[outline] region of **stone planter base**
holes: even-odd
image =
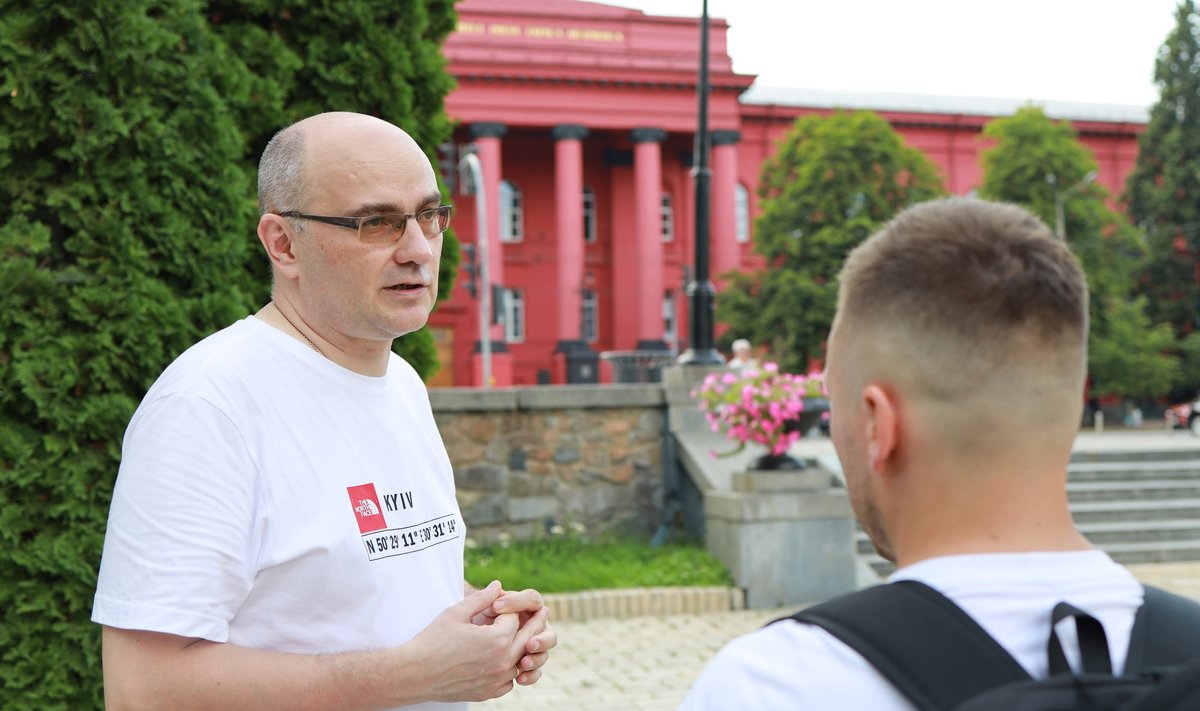
[[[856,588],[856,560],[854,550],[854,521],[846,490],[834,484],[834,475],[813,463],[805,469],[786,471],[750,471],[734,474],[731,492],[706,492],[705,501],[706,542],[710,551],[729,568],[735,584],[746,589],[748,608],[776,607],[819,602]]]

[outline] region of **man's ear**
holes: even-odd
[[[900,433],[900,421],[898,403],[891,393],[877,385],[872,384],[865,387],[862,394],[863,404],[867,417],[867,446],[868,464],[872,472],[879,473],[887,472],[897,453]]]
[[[258,237],[274,267],[283,276],[287,278],[295,278],[298,274],[293,231],[289,227],[285,218],[275,214],[265,214],[260,217],[257,232]]]

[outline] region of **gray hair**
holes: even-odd
[[[300,209],[307,190],[304,161],[305,136],[303,129],[295,123],[277,132],[271,139],[264,150],[259,163],[257,187],[259,214],[278,213]],[[299,221],[296,227],[303,229],[303,221]]]

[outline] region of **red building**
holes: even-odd
[[[488,280],[504,287],[499,308],[503,323],[489,326],[490,369],[493,385],[608,381],[612,376],[596,355],[605,351],[684,350],[687,331],[686,285],[694,249],[694,190],[690,173],[696,128],[699,19],[649,16],[640,11],[575,0],[460,0],[459,23],[443,49],[459,86],[447,97],[447,110],[458,123],[454,141],[474,144],[483,172]],[[754,76],[734,74],[726,46],[726,22],[710,21],[710,72],[709,125],[712,135],[711,274],[752,266],[751,229],[760,166],[799,116],[842,108],[876,110],[911,144],[941,167],[947,189],[956,194],[970,193],[981,181],[982,127],[993,118],[1012,114],[1021,104],[1015,101],[802,91],[753,86]],[[1047,103],[1042,106],[1054,119],[1070,119],[1099,164],[1098,182],[1118,194],[1136,158],[1136,138],[1147,118],[1142,108]],[[444,367],[430,385],[482,385],[479,293],[470,294],[465,269],[450,299],[440,305],[430,322]],[[465,246],[477,242],[477,197],[456,195],[455,232]]]

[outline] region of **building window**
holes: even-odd
[[[596,201],[595,194],[590,186],[584,185],[582,194],[583,210],[583,236],[585,243],[595,243],[597,239],[596,206]]]
[[[500,241],[510,243],[521,242],[523,238],[523,202],[521,190],[515,183],[507,180],[502,180],[499,189],[499,209]]]
[[[595,343],[598,339],[598,305],[596,292],[592,289],[582,289],[581,294],[581,338],[588,343]]]
[[[523,343],[525,339],[525,319],[524,296],[522,289],[504,289],[500,290],[503,300],[500,311],[503,315],[505,343]]]
[[[670,194],[663,192],[661,200],[661,233],[663,242],[669,242],[673,240],[674,236],[674,228],[672,198]]]
[[[735,189],[735,229],[736,241],[739,243],[747,243],[750,239],[750,231],[749,196],[746,187],[738,182]]]
[[[671,290],[667,290],[664,295],[662,306],[663,326],[664,340],[673,348],[677,347],[678,337],[678,323],[674,295]]]

